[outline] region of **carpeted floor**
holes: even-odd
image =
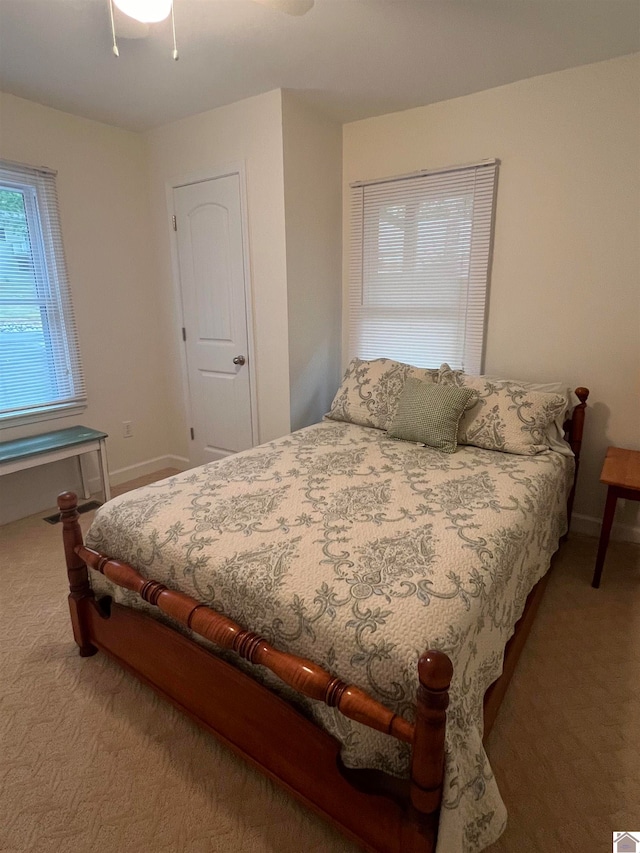
[[[10,853],[94,853],[105,850],[121,853],[248,853],[347,853],[355,848],[117,667],[101,655],[81,660],[72,641],[66,601],[67,590],[59,527],[42,522],[42,514],[0,527],[0,850]],[[490,853],[597,853],[610,850],[613,830],[633,831],[640,826],[640,546],[612,542],[600,591],[589,587],[597,541],[576,535],[561,548],[536,622],[489,741],[488,751],[510,815],[508,829]],[[85,530],[93,513],[81,517]]]

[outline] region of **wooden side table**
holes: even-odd
[[[640,501],[640,452],[632,450],[613,447],[609,447],[606,455],[601,474],[600,481],[608,486],[608,489],[592,585],[595,589],[599,587],[617,502],[617,498]]]

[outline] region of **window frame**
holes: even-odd
[[[436,367],[448,359],[453,367],[480,374],[484,363],[499,160],[492,159],[475,163],[350,184],[350,211],[351,217],[345,328],[347,359],[387,357],[425,367]],[[423,250],[429,239],[430,223],[433,227],[433,252]],[[442,206],[443,218],[429,217],[429,206],[437,213],[438,205]],[[431,348],[422,344],[425,328],[433,342]],[[394,235],[391,213],[395,210],[399,224]],[[448,249],[450,227],[453,234],[454,249]],[[442,352],[436,352],[439,340],[446,340]],[[394,307],[393,287],[397,287],[397,307]],[[447,300],[449,284],[455,297]],[[443,248],[448,254],[438,256],[438,251]],[[437,271],[440,262],[444,272]]]
[[[54,391],[39,400],[0,409],[0,430],[32,423],[77,415],[87,407],[87,401],[80,349],[62,240],[55,171],[43,167],[37,168],[0,159],[0,189],[22,193],[29,246],[28,252],[33,266],[35,295],[21,297],[19,293],[0,293],[0,322],[3,304],[38,306],[45,345],[45,362],[49,363],[49,380]],[[6,285],[16,284],[7,278]]]

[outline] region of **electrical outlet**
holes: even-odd
[[[133,430],[131,421],[123,421],[123,438],[129,438],[133,436]]]

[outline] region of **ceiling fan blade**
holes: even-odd
[[[262,5],[291,15],[300,16],[306,14],[314,6],[314,0],[254,0]]]

